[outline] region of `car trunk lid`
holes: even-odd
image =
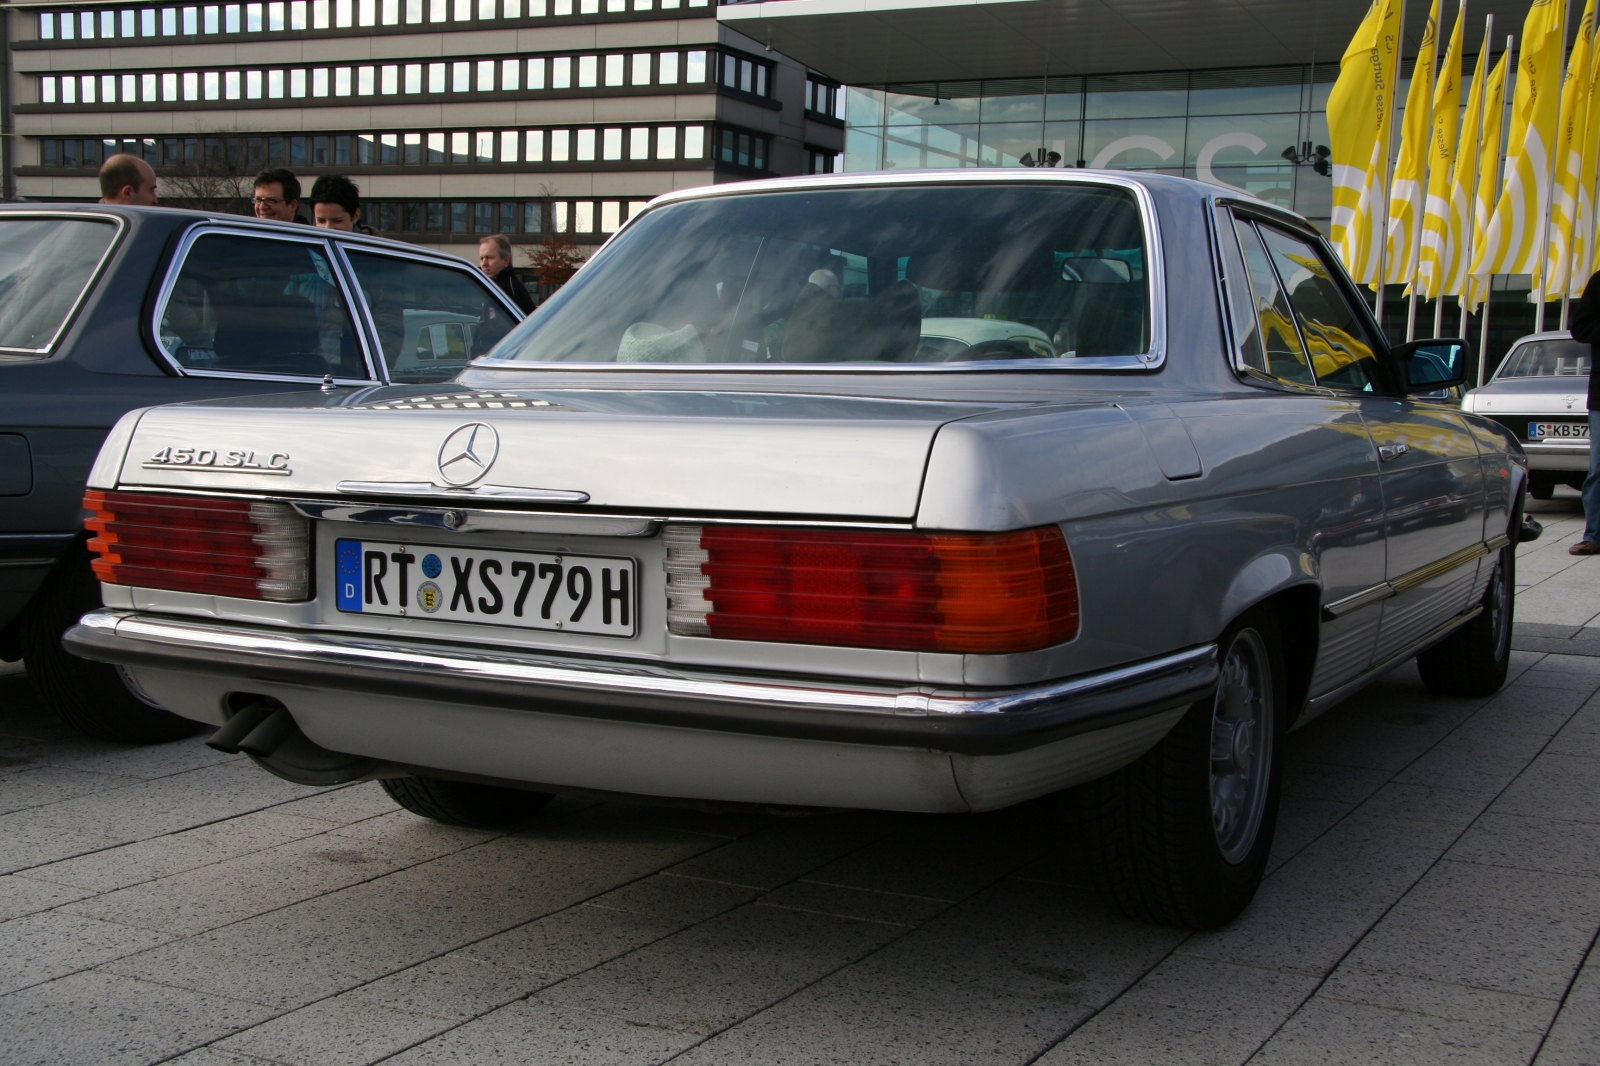
[[[358,393],[261,397],[159,408],[141,418],[121,468],[121,485],[334,497],[433,495],[502,504],[514,498],[502,490],[521,490],[526,500],[548,491],[547,502],[665,513],[742,513],[906,520],[915,516],[929,447],[940,425],[1001,406],[856,397],[725,392],[494,391],[383,389]]]

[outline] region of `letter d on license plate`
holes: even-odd
[[[634,559],[349,540],[339,539],[334,546],[338,609],[343,612],[413,617],[626,637],[635,635],[637,624],[637,579]]]

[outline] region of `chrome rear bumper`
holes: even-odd
[[[892,686],[677,669],[661,665],[500,651],[437,642],[219,623],[116,610],[89,613],[63,637],[67,647],[81,657],[123,665],[470,705],[763,736],[906,747],[969,755],[1006,754],[1149,717],[1210,696],[1218,678],[1216,647],[1209,644],[1112,670],[1008,690]]]

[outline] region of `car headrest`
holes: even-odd
[[[905,268],[905,279],[924,288],[946,291],[975,292],[1034,291],[1049,288],[1053,277],[1054,255],[1049,249],[1019,249],[1013,247],[997,250],[943,250],[939,252],[912,254]]]

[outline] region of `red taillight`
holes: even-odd
[[[84,497],[84,507],[95,513],[84,523],[94,535],[87,545],[100,556],[91,565],[102,582],[140,587],[279,601],[293,601],[309,599],[309,524],[284,503],[89,490]]]
[[[989,654],[1033,650],[1073,639],[1078,631],[1078,595],[1072,560],[1058,527],[1050,526],[1003,534],[950,534],[709,525],[668,527],[669,629],[679,634],[762,641]]]

